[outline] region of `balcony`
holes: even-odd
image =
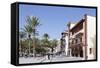
[[[75,33],[70,35],[70,38],[74,38],[78,35],[85,32],[84,31],[82,28],[81,30]]]
[[[77,43],[70,43],[70,46],[68,46],[72,48],[75,47],[84,46],[83,43],[84,42],[79,42]]]
[[[75,38],[70,38],[70,46],[69,44],[70,47],[83,46],[83,40],[82,39],[83,33],[80,33],[76,35]]]

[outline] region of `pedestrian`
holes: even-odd
[[[48,52],[48,60],[50,60],[50,54]]]

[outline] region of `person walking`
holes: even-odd
[[[48,60],[50,60],[50,53],[48,53]]]

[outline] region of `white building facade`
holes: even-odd
[[[87,47],[87,51],[88,59],[92,59],[96,58],[96,18],[92,16],[87,16],[87,42],[88,46]]]
[[[65,51],[66,55],[76,57],[81,57],[85,59],[85,60],[89,60],[96,59],[96,17],[91,16],[87,15],[84,15],[84,16],[79,22],[75,24],[71,23],[68,24],[68,28],[67,32],[64,32],[62,36],[63,39],[65,39]]]

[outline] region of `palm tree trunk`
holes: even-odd
[[[34,38],[33,36],[33,38],[33,54],[35,54],[35,48],[34,41],[35,43]]]
[[[30,34],[29,36],[29,57],[30,55]]]
[[[33,38],[34,38],[33,40],[34,42],[34,55],[36,58],[36,54],[35,47],[36,47],[35,40],[35,36],[35,34]]]
[[[35,57],[36,57],[36,53],[35,46],[36,48],[35,39],[35,35],[36,31],[34,27],[33,30],[33,40],[34,48],[33,52]]]

